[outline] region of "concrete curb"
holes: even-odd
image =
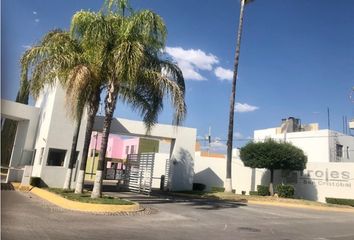
[[[248,203],[258,205],[266,205],[282,207],[296,208],[305,209],[315,210],[322,211],[335,212],[339,212],[354,213],[354,207],[353,209],[345,207],[342,207],[344,208],[333,206],[334,207],[327,206],[329,207],[321,206],[317,206],[307,205],[292,203],[274,202],[262,201],[248,200]]]
[[[354,213],[354,208],[343,206],[344,207],[332,206],[319,206],[307,205],[299,203],[292,203],[276,202],[266,201],[256,200],[242,199],[238,200],[228,199],[224,199],[216,197],[201,196],[188,194],[184,193],[174,193],[170,194],[173,196],[177,196],[190,198],[207,199],[226,201],[230,201],[238,203],[261,205],[265,205],[281,207],[285,207],[303,209],[307,209],[320,211],[337,212]]]
[[[69,200],[58,195],[37,187],[33,187],[30,189],[26,186],[17,186],[17,183],[14,189],[22,191],[28,191],[47,201],[60,207],[65,209],[84,212],[95,213],[106,213],[111,214],[123,212],[136,212],[141,211],[140,206],[137,202],[132,205],[123,205],[103,204],[85,203]]]

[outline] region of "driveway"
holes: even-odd
[[[30,194],[13,191],[2,191],[1,204],[2,210],[1,215],[2,239],[106,239],[182,239],[186,240],[193,239],[242,239],[311,240],[354,240],[354,214],[350,213],[325,212],[290,208],[256,205],[240,205],[229,202],[206,200],[163,197],[147,197],[126,192],[125,197],[138,201],[148,208],[152,209],[151,214],[147,214],[128,216],[113,216],[97,215],[66,211],[45,202]]]

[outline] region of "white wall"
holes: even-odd
[[[15,102],[5,100],[1,99],[1,117],[11,119],[17,121],[17,128],[10,160],[9,165],[10,168],[8,172],[6,181],[21,181],[23,173],[23,166],[31,164],[33,154],[35,139],[38,123],[39,113],[40,109],[35,107]]]
[[[171,148],[171,154],[170,156],[172,164],[171,163],[170,188],[175,191],[184,190],[191,190],[193,181],[194,172],[194,168],[196,129],[184,127],[176,127],[171,125],[157,124],[153,127],[149,135],[146,135],[146,129],[144,124],[140,121],[129,120],[127,119],[116,118],[112,120],[110,133],[132,136],[141,136],[165,139],[172,139]],[[103,127],[103,117],[96,117],[94,130],[100,131]]]
[[[196,153],[195,164],[195,171],[194,182],[198,183],[202,183],[206,185],[206,191],[210,191],[212,187],[224,187],[224,183],[226,178],[226,158],[203,157]],[[244,166],[241,160],[237,157],[233,157],[232,162],[232,188],[236,190],[236,193],[241,194],[244,190],[248,195],[250,191],[255,191],[257,186],[262,184],[267,185],[269,182],[269,174],[266,170],[262,169],[252,169]]]
[[[293,184],[295,187],[295,197],[324,202],[326,197],[354,199],[354,163],[336,163],[308,163],[306,169],[302,173],[298,172],[291,172],[286,179],[288,184]]]
[[[285,140],[302,149],[308,158],[308,162],[354,162],[354,137],[342,134],[342,133],[326,130],[328,129],[313,131],[295,132],[283,134],[276,134],[276,128],[269,129],[259,130],[254,131],[254,137],[255,141],[262,141],[266,138],[271,138],[279,140]],[[336,144],[340,144],[343,145],[343,157],[341,158],[336,157]],[[349,158],[347,158],[347,148],[349,153]]]
[[[46,88],[36,102],[36,106],[41,109],[38,131],[36,141],[36,156],[32,175],[41,177],[45,184],[49,186],[62,187],[64,181],[66,169],[68,167],[70,155],[73,133],[75,126],[75,121],[68,116],[65,101],[65,93],[62,87],[58,85],[55,88]],[[66,150],[66,154],[64,164],[62,167],[54,166],[47,166],[47,160],[49,148],[53,148]],[[77,151],[79,151],[78,159],[81,158],[87,119],[86,111],[85,110],[81,123],[77,146]],[[44,148],[43,156],[40,162],[40,159],[41,148]]]
[[[154,165],[153,174],[152,188],[158,189],[160,188],[161,176],[162,175],[167,175],[166,170],[166,161],[170,161],[170,157],[169,154],[163,153],[155,153]]]

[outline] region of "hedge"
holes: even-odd
[[[291,185],[278,185],[276,188],[277,193],[279,197],[288,198],[293,198],[295,191],[294,187]]]
[[[258,195],[263,196],[268,196],[270,195],[269,188],[268,186],[258,185],[257,184],[257,189]]]
[[[330,198],[326,197],[326,202],[328,203],[335,204],[344,205],[348,205],[354,207],[354,199],[350,199],[334,198]]]
[[[204,191],[206,187],[206,185],[201,183],[193,183],[193,191]]]
[[[249,195],[258,195],[258,192],[256,191],[249,191]]]
[[[41,179],[40,177],[31,177],[30,180],[30,185],[36,187],[40,187]]]
[[[225,190],[225,188],[223,187],[211,187],[211,191],[214,192],[224,192]]]

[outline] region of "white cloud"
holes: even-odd
[[[231,81],[233,77],[233,71],[231,70],[220,67],[217,67],[214,71],[214,73],[219,80],[229,80]]]
[[[36,18],[34,21],[37,23],[40,22],[40,19]]]
[[[29,45],[22,45],[21,47],[27,50],[31,48],[33,46]]]
[[[259,107],[250,105],[246,103],[238,103],[237,101],[235,108],[235,112],[251,112],[256,110],[260,108]]]
[[[35,11],[32,12],[34,13],[32,14],[37,15],[37,12]]]
[[[227,149],[227,147],[226,143],[222,142],[218,140],[216,140],[210,143],[210,152],[223,153],[225,153]]]
[[[240,139],[244,137],[243,134],[242,134],[239,132],[235,132],[234,134],[234,138]]]
[[[180,47],[166,47],[166,52],[175,60],[182,71],[185,79],[201,81],[202,80],[206,80],[206,78],[199,73],[199,70],[203,70],[210,71],[213,69],[213,65],[219,62],[218,58],[214,55],[209,53],[205,53],[205,52],[199,49],[184,49]]]

